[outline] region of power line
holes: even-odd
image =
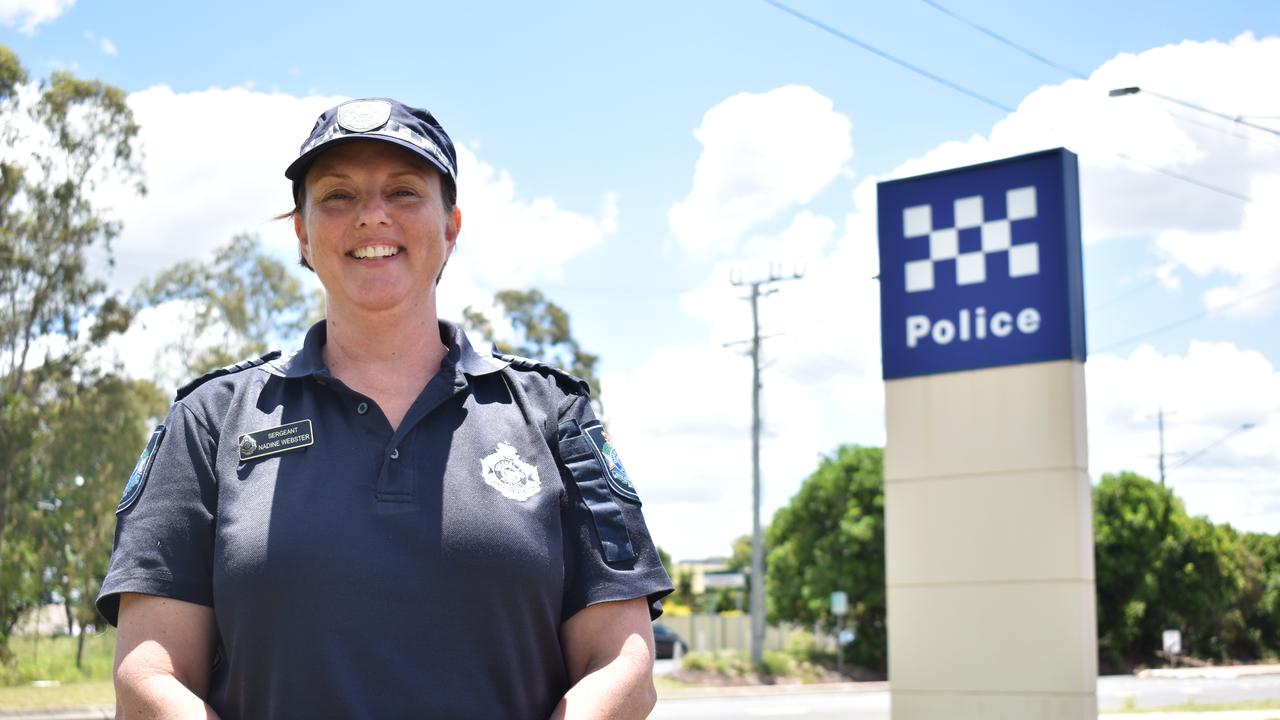
[[[1012,115],[1016,110],[977,92],[942,77],[847,34],[829,25],[789,7],[775,0],[762,1],[832,35],[924,77]],[[1114,152],[1118,157],[1158,172],[1167,176],[1210,191],[1250,203],[1252,198],[1233,191],[1140,161],[1124,153]],[[1052,126],[1045,126],[1051,130],[1058,130]]]
[[[1275,141],[1264,138],[1230,131],[1227,128],[1200,121],[1188,115],[1171,111],[1167,111],[1169,115],[1182,121],[1183,122],[1193,124],[1222,134],[1231,137],[1242,139],[1248,142],[1261,142],[1270,146],[1276,147],[1280,147],[1280,142]]]
[[[999,102],[942,77],[843,32],[814,18],[789,7],[775,0],[763,0],[764,2],[832,35],[904,68],[988,105],[1011,114],[1013,109]]]
[[[1249,196],[1208,183],[1140,160],[1120,151],[1114,151],[1114,154],[1121,158],[1167,176],[1202,188],[1220,194],[1247,202],[1252,202]]]
[[[1091,352],[1097,353],[1117,347],[1191,323],[1251,299],[1270,293],[1280,289],[1280,281],[1265,288],[1212,308],[1208,308],[1194,315],[1186,317],[1156,328],[1116,341],[1095,349]]]
[[[963,17],[943,6],[933,0],[921,0],[926,4],[992,38],[999,42],[1024,54],[1045,65],[1081,79],[1087,79],[1084,74],[1059,64],[1017,43],[995,31]]]
[[[1106,300],[1087,308],[1086,313],[1092,313],[1118,302],[1149,288],[1160,280],[1160,276],[1154,275],[1145,281],[1135,285],[1124,291],[1117,294]]]
[[[1280,130],[1273,128],[1249,122],[1239,115],[1231,115],[1206,108],[1197,104],[1176,98],[1144,88],[1132,86],[1109,91],[1112,97],[1145,93],[1166,101],[1175,104],[1224,119],[1243,126],[1263,131],[1280,137]]]

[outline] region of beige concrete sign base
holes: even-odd
[[[1057,361],[886,381],[887,442],[885,466],[886,536],[889,666],[894,720],[933,718],[1047,720],[1096,718],[1096,619],[1090,479],[1088,475],[1083,364],[1075,361]]]

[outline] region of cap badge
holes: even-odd
[[[390,118],[392,108],[389,102],[381,100],[359,100],[346,103],[338,108],[336,120],[339,126],[348,131],[358,133],[362,133],[379,128],[386,124]]]
[[[507,498],[522,502],[530,498],[542,488],[536,467],[522,461],[514,447],[504,441],[497,444],[496,451],[481,460],[483,480]]]

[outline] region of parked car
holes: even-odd
[[[680,655],[687,653],[687,643],[676,633],[660,623],[653,623],[653,630],[657,658],[673,658],[677,656],[677,647]]]

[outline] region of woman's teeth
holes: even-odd
[[[352,251],[351,255],[357,259],[363,259],[389,257],[398,254],[399,248],[388,246],[374,246],[358,248]]]

